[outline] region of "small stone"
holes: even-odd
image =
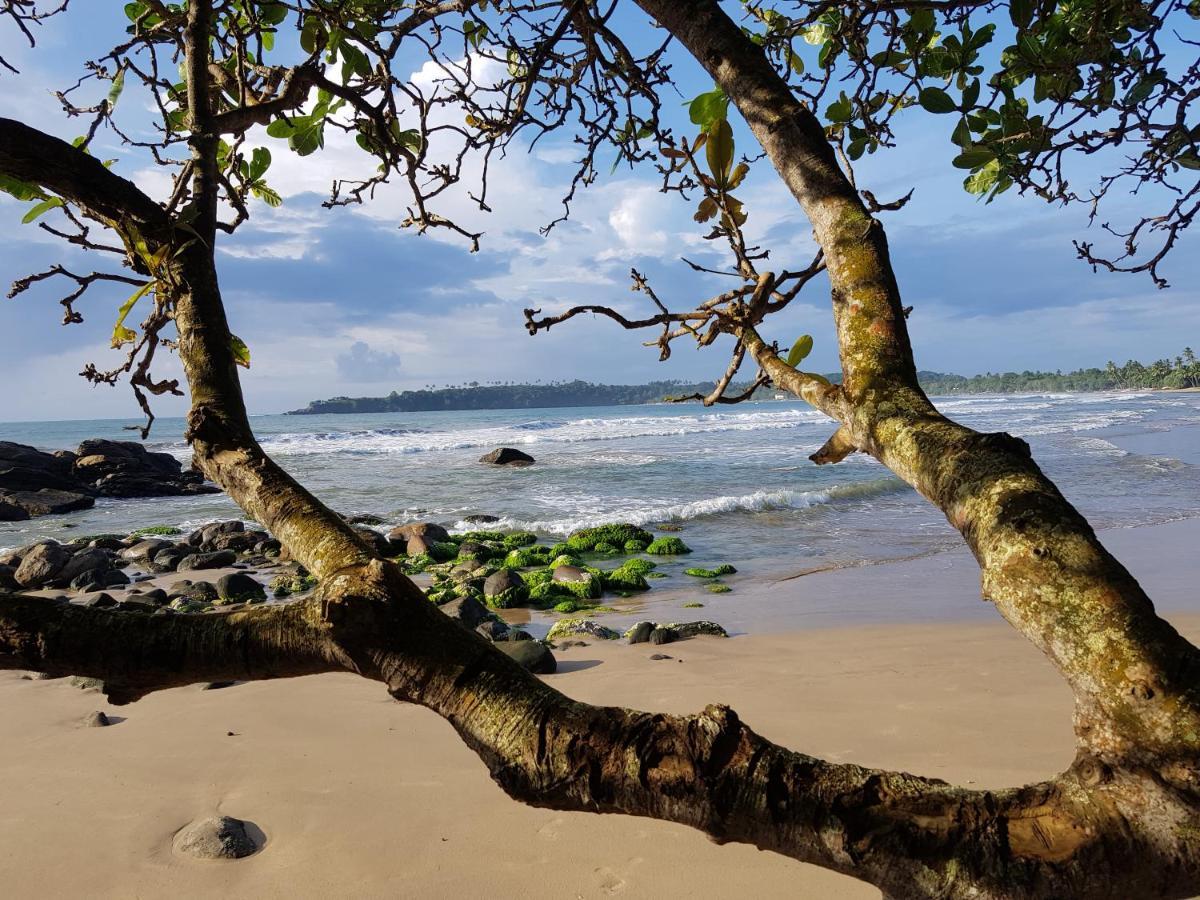
[[[84,691],[102,691],[104,688],[104,683],[102,679],[74,676],[69,680],[71,685]]]
[[[245,822],[228,816],[215,816],[192,823],[179,832],[175,840],[175,851],[200,859],[239,859],[251,855],[257,850],[257,846],[247,833]]]
[[[102,711],[94,711],[82,721],[83,727],[106,727],[112,724],[106,714]]]
[[[266,599],[266,591],[262,584],[253,577],[243,572],[236,572],[221,576],[218,580],[216,586],[217,593],[222,600],[233,602],[250,602]]]
[[[654,661],[669,660],[673,659],[673,657],[669,655],[660,653],[656,653],[651,655],[650,655],[649,659]]]
[[[233,680],[227,681],[216,681],[207,683],[203,685],[202,690],[218,690],[230,687],[239,683]]]

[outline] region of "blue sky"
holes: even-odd
[[[397,229],[408,199],[400,188],[387,190],[369,207],[328,211],[319,207],[335,174],[364,166],[351,142],[330,138],[325,150],[304,160],[290,157],[279,142],[259,136],[276,154],[269,180],[286,198],[282,209],[254,206],[252,222],[219,249],[220,276],[233,328],[250,346],[254,364],[242,377],[251,412],[275,412],[333,395],[374,395],[432,384],[581,378],[612,383],[717,377],[726,365],[725,345],[699,352],[681,345],[665,365],[633,334],[605,321],[578,320],[531,339],[523,328],[523,307],[553,310],[584,301],[643,311],[646,301],[628,289],[631,265],[649,274],[663,299],[680,307],[724,288],[721,280],[691,273],[679,256],[719,266],[725,262],[691,219],[692,205],[660,193],[654,171],[619,169],[578,198],[571,220],[543,237],[538,228],[557,216],[573,159],[567,136],[507,156],[490,173],[492,215],[475,212],[460,194],[441,207],[486,232],[479,254],[447,235],[419,236]],[[1146,277],[1096,274],[1075,259],[1070,239],[1088,235],[1083,209],[1061,209],[1009,194],[987,207],[963,192],[945,119],[915,112],[900,125],[900,147],[861,161],[858,182],[887,200],[916,187],[910,206],[884,219],[903,295],[915,307],[910,322],[919,368],[960,372],[1101,365],[1108,359],[1171,357],[1200,338],[1200,269],[1194,235],[1186,235],[1165,269],[1173,288],[1159,292]],[[57,293],[44,288],[0,303],[0,421],[138,416],[129,387],[93,388],[76,374],[87,361],[112,364],[107,342],[122,291],[95,291],[79,304],[85,323],[63,328]],[[78,60],[107,48],[121,27],[118,4],[106,12],[91,4],[45,25],[32,52],[10,30],[0,31],[0,54],[17,64],[22,76],[0,75],[0,112],[69,139],[82,130],[78,122],[66,120],[50,90],[70,84],[81,71]],[[764,160],[739,192],[750,212],[749,232],[763,240],[777,269],[806,265],[814,249],[806,220]],[[0,198],[0,277],[5,283],[57,261],[87,265],[33,225],[20,225],[25,206]],[[796,305],[763,329],[782,344],[807,331],[815,335],[814,368],[837,369],[825,284],[812,284]],[[159,197],[163,177],[109,131],[99,134],[96,154],[119,159],[116,169]],[[676,53],[675,64],[684,97],[709,87],[690,59]],[[185,401],[166,398],[155,402],[160,415],[181,414]],[[739,152],[755,149],[739,134]]]

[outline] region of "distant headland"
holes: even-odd
[[[698,394],[707,394],[712,388],[712,382],[658,381],[634,385],[608,385],[576,380],[541,384],[478,383],[393,392],[383,397],[338,397],[310,402],[305,408],[289,411],[287,415],[300,415],[607,406],[652,403]],[[927,371],[917,373],[922,387],[931,395],[986,393],[1065,392],[1154,389],[1181,390],[1200,388],[1200,362],[1189,347],[1173,360],[1163,359],[1147,364],[1131,360],[1121,367],[1110,361],[1105,368],[1085,368],[1066,373],[1034,371],[995,373],[967,376]],[[752,397],[756,400],[769,400],[779,396],[773,388],[761,388]],[[749,384],[730,386],[731,396],[745,390]],[[840,373],[826,374],[831,381],[840,382]]]

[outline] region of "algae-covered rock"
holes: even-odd
[[[534,545],[537,541],[537,537],[534,533],[526,531],[516,531],[503,536],[502,542],[507,549],[514,549]]]
[[[623,550],[628,554],[632,554],[644,552],[649,545],[650,541],[645,541],[634,539],[625,542]]]
[[[601,578],[588,570],[575,566],[559,566],[553,569],[553,584],[557,587],[565,590],[579,599],[586,600],[598,599],[603,591],[603,583]]]
[[[697,567],[688,568],[684,570],[684,574],[695,577],[710,579],[726,575],[736,574],[736,569],[731,565],[727,564],[723,564],[712,569]]]
[[[661,626],[675,631],[682,638],[688,638],[702,635],[720,637],[729,637],[727,631],[717,623],[702,620],[683,623],[671,623]]]
[[[613,629],[586,618],[560,619],[550,630],[547,636],[547,640],[551,641],[561,638],[587,635],[601,640],[617,640],[621,635]]]
[[[626,523],[612,523],[577,531],[570,535],[566,542],[570,549],[577,552],[586,552],[594,550],[598,544],[606,544],[613,548],[623,547],[629,542],[633,541],[649,545],[653,541],[653,535],[638,526]]]
[[[529,600],[529,589],[522,577],[516,572],[510,569],[501,569],[486,578],[483,587],[483,594],[487,604],[495,608],[508,608],[522,605]]]
[[[647,547],[645,552],[651,555],[679,555],[691,553],[691,549],[680,539],[672,536],[655,538]]]
[[[622,565],[616,569],[602,574],[603,586],[610,590],[623,592],[648,590],[650,587],[644,575],[638,568]]]
[[[706,585],[706,590],[711,593],[718,594],[730,593],[732,589],[726,584],[719,582],[712,582]]]

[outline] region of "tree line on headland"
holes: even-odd
[[[659,402],[675,397],[706,393],[712,388],[709,382],[691,383],[669,380],[637,385],[607,385],[575,380],[542,384],[491,383],[472,382],[458,386],[433,387],[392,393],[382,397],[338,397],[310,402],[306,408],[290,411],[288,415],[536,408],[623,405]],[[978,393],[1069,392],[1140,389],[1177,389],[1200,388],[1200,361],[1189,346],[1173,360],[1162,359],[1146,364],[1133,360],[1119,366],[1110,360],[1103,368],[1080,369],[1066,373],[1034,371],[991,373],[969,376],[923,371],[918,374],[922,387],[931,395]],[[758,388],[753,399],[768,399],[775,393],[772,388]],[[840,382],[840,372],[828,375],[830,381]]]

